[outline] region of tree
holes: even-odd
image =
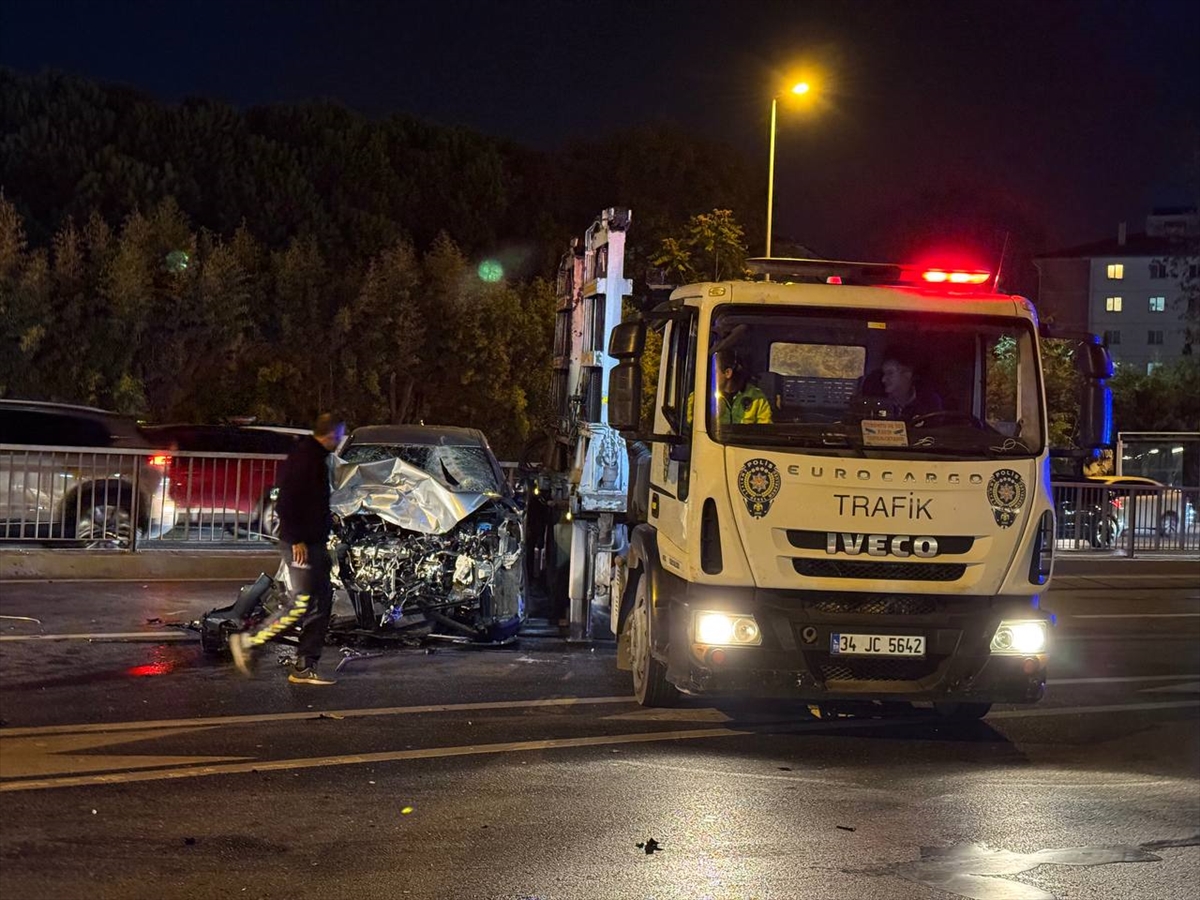
[[[651,256],[651,263],[677,279],[680,284],[698,281],[717,281],[742,277],[746,268],[747,250],[744,239],[744,232],[729,209],[715,209],[708,213],[691,217],[681,235],[664,237],[657,255]]]

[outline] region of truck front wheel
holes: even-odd
[[[935,711],[942,717],[954,721],[974,721],[984,718],[991,709],[992,703],[946,702],[935,702],[934,707]]]
[[[651,611],[647,583],[647,576],[643,573],[637,580],[634,603],[628,622],[634,691],[639,704],[645,707],[667,707],[675,705],[679,696],[679,690],[666,680],[665,666],[653,657],[651,645]]]

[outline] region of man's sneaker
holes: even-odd
[[[230,635],[228,641],[229,650],[233,661],[239,672],[249,677],[253,674],[256,661],[252,647],[249,641],[249,634],[238,632]]]
[[[322,678],[314,668],[296,668],[288,675],[288,682],[295,684],[302,684],[326,686],[336,684],[336,679]]]

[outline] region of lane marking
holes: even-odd
[[[0,642],[68,641],[72,640],[103,641],[195,641],[198,637],[192,633],[185,633],[178,631],[165,631],[161,632],[127,632],[105,633],[79,633],[24,635],[0,635]]]
[[[313,709],[301,712],[257,714],[184,719],[139,721],[5,728],[0,733],[0,741],[6,738],[41,735],[102,733],[172,728],[200,728],[216,725],[245,724],[313,720],[322,716],[339,716],[344,719],[446,712],[524,709],[581,706],[604,704],[632,704],[636,700],[631,696],[611,697],[571,697],[527,700],[493,701],[458,704],[437,704],[397,707],[321,710]]]
[[[725,728],[707,729],[570,738],[418,749],[361,754],[212,765],[148,771],[27,780],[0,783],[0,792],[9,792],[85,786],[118,784],[222,775],[257,773],[300,769],[479,755],[498,754],[621,744],[690,740],[741,735],[747,733]]]
[[[1160,687],[1142,689],[1140,693],[1200,693],[1200,681],[1194,681],[1189,683],[1171,685]]]
[[[1047,684],[1051,686],[1091,684],[1151,682],[1162,681],[1184,681],[1200,679],[1200,674],[1183,674],[1179,675],[1125,676],[1069,678],[1057,679],[1048,679]]]
[[[179,728],[105,735],[69,735],[0,739],[3,752],[0,756],[0,778],[15,778],[132,769],[158,769],[201,763],[211,764],[255,759],[245,755],[117,755],[79,753],[87,750],[145,740],[175,736],[185,733],[194,734],[196,730]]]
[[[113,583],[119,584],[136,583],[146,584],[157,583],[223,583],[236,582],[244,584],[257,576],[243,577],[201,577],[179,578],[66,578],[32,579],[19,578],[13,579],[0,579],[0,584],[25,584],[29,585],[64,584]],[[273,570],[278,568],[278,556],[276,556]]]
[[[1030,717],[1045,717],[1102,713],[1128,712],[1190,708],[1200,708],[1200,701],[1174,701],[1170,702],[1159,702],[1077,707],[1054,707],[998,711],[989,713],[984,720]]]
[[[1129,619],[1172,618],[1200,618],[1200,612],[1187,612],[1185,613],[1144,613],[1122,614],[1074,614],[1064,615],[1063,618],[1074,619]]]

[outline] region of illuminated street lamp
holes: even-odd
[[[771,257],[772,241],[773,203],[775,153],[776,125],[778,94],[772,97],[770,126],[768,189],[765,257]],[[800,95],[808,94],[810,87],[807,82],[801,82],[794,85],[790,90],[791,94]]]

